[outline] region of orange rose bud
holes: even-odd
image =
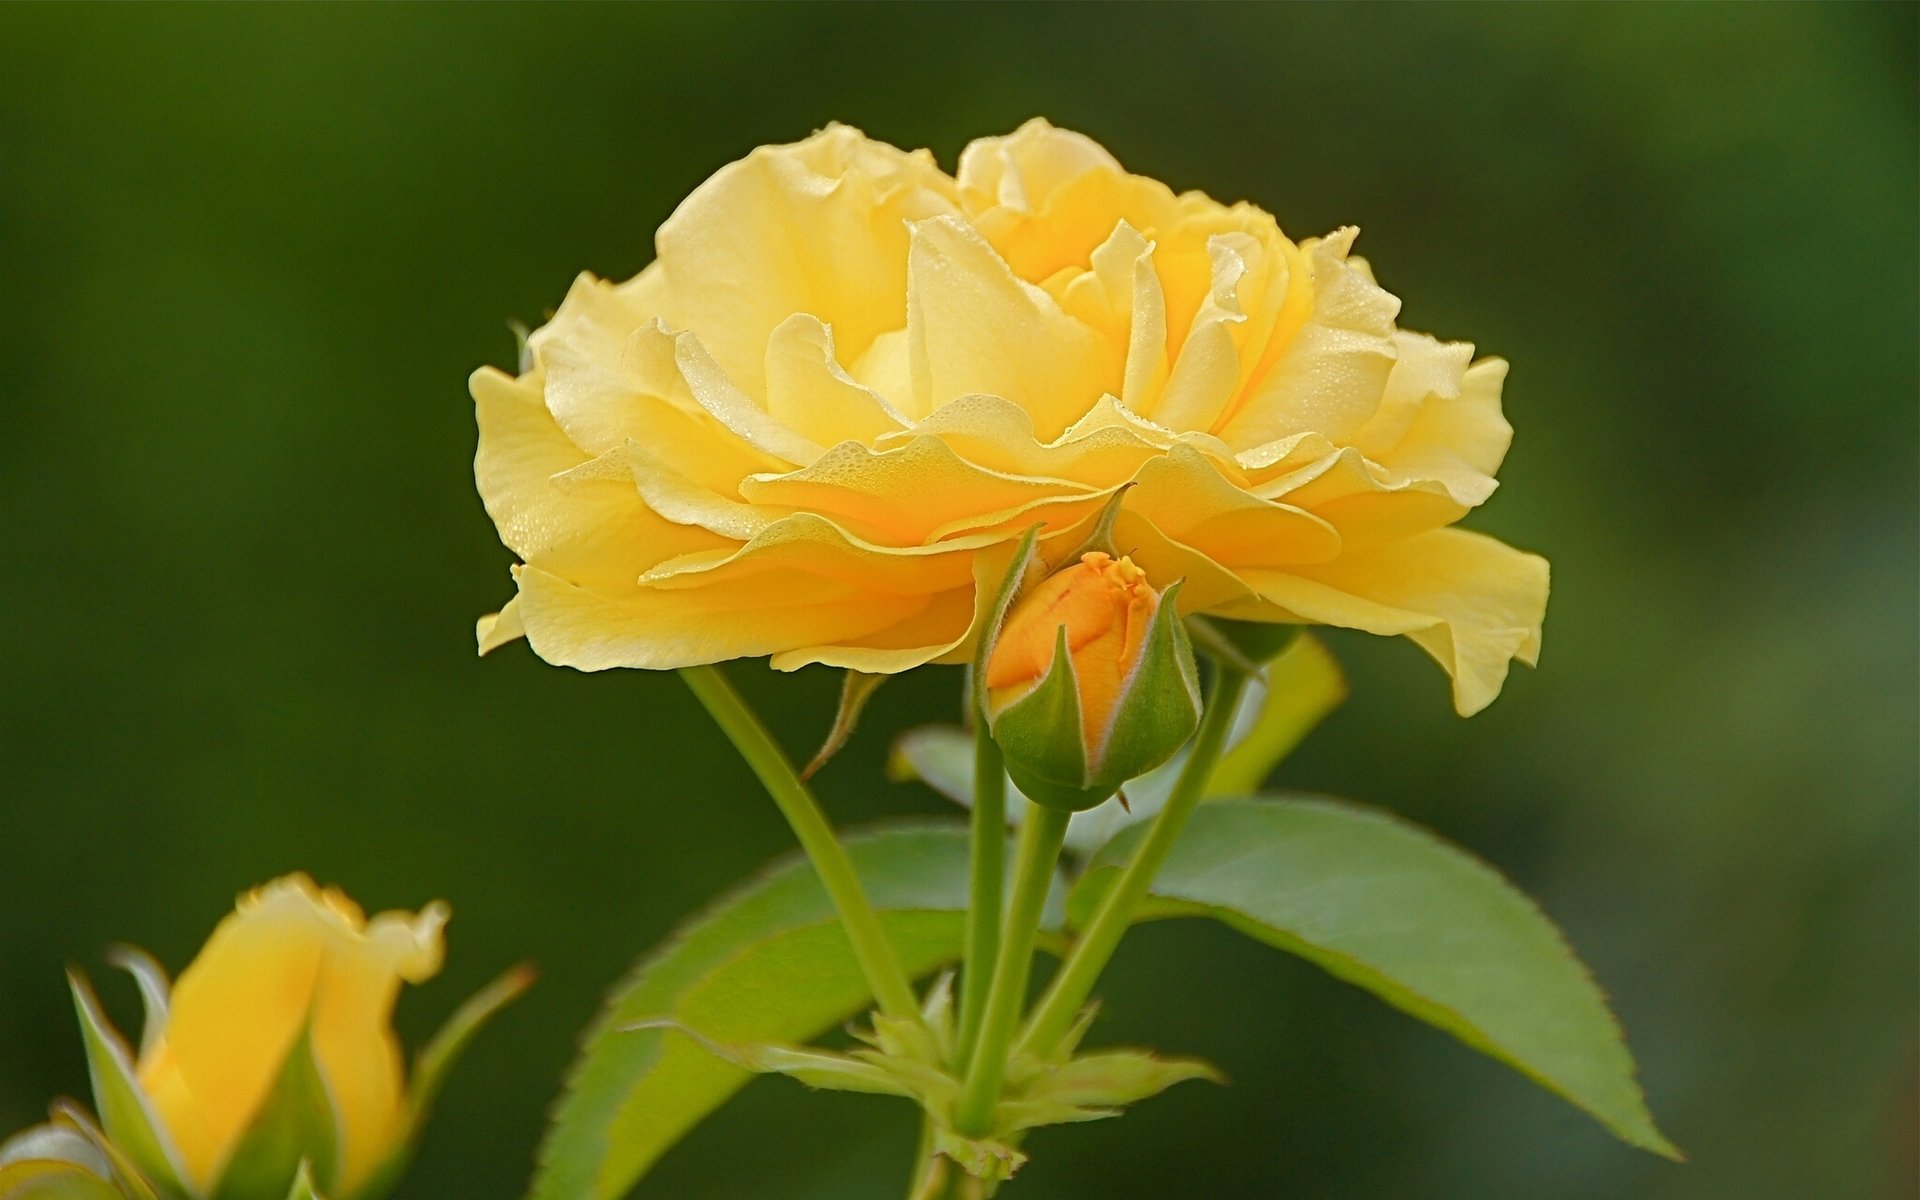
[[[1077,679],[1084,736],[1090,746],[1103,736],[1120,688],[1140,652],[1160,598],[1131,559],[1095,551],[1083,555],[1080,561],[1052,575],[1018,603],[997,641],[987,672],[989,715],[997,713],[1038,686],[1052,666],[1059,628],[1064,626]]]
[[[1017,784],[1036,802],[1073,809],[1090,807],[1110,797],[1125,781],[1166,760],[1189,735],[1198,718],[1198,691],[1184,629],[1141,569],[1128,558],[1095,551],[1050,576],[1017,601],[997,635],[985,668],[985,710]]]

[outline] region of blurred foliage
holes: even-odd
[[[671,676],[570,674],[514,650],[475,660],[470,622],[508,595],[507,559],[473,493],[467,371],[511,356],[507,318],[539,319],[579,268],[629,275],[674,203],[721,162],[837,118],[942,157],[1038,112],[1099,137],[1135,170],[1271,208],[1296,236],[1351,222],[1409,324],[1510,357],[1515,449],[1481,527],[1552,555],[1556,586],[1543,665],[1470,723],[1450,715],[1443,677],[1409,645],[1336,636],[1355,697],[1281,772],[1280,783],[1385,803],[1497,861],[1570,931],[1632,1033],[1656,1114],[1695,1161],[1680,1167],[1620,1147],[1569,1107],[1361,994],[1220,929],[1147,927],[1120,954],[1098,1042],[1145,1042],[1220,1062],[1235,1087],[1177,1090],[1122,1121],[1038,1137],[1022,1196],[1793,1198],[1914,1196],[1916,931],[1916,11],[1897,5],[995,7],[9,6],[0,9],[1,536],[11,581],[0,594],[0,1127],[19,1127],[86,1082],[59,969],[124,937],[178,969],[240,889],[301,866],[382,908],[448,897],[456,912],[446,976],[402,1007],[413,1038],[510,960],[536,955],[544,978],[457,1071],[405,1196],[517,1196],[548,1101],[602,992],[678,918],[790,845],[777,814]],[[907,1106],[758,1082],[666,1160],[642,1197],[896,1196],[914,1137]],[[840,821],[941,809],[928,791],[879,782],[889,733],[952,712],[958,679],[930,671],[898,688],[818,782]],[[823,734],[835,680],[735,672],[796,749]]]

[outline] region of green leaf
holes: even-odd
[[[1211,916],[1255,938],[1298,955],[1517,1069],[1586,1111],[1626,1142],[1673,1159],[1680,1154],[1656,1129],[1637,1083],[1633,1061],[1603,996],[1558,931],[1526,897],[1480,860],[1388,814],[1329,801],[1270,798],[1218,800],[1198,808],[1157,879],[1142,917]],[[1086,920],[1112,885],[1142,831],[1125,831],[1095,856],[1069,901],[1074,921]]]
[[[936,1128],[934,1132],[934,1152],[951,1160],[973,1178],[993,1183],[1005,1182],[1027,1161],[1027,1156],[1013,1145],[990,1139],[969,1138],[944,1128]]]
[[[213,1191],[214,1200],[255,1200],[284,1192],[304,1166],[311,1164],[322,1186],[330,1188],[337,1176],[338,1127],[333,1107],[314,1057],[309,1025],[304,1025],[281,1065],[276,1081],[222,1169]]]
[[[833,724],[823,744],[801,772],[801,779],[808,780],[830,761],[844,747],[856,728],[865,706],[872,696],[892,676],[849,670],[844,675],[841,695]]]
[[[872,999],[824,891],[805,859],[793,856],[715,904],[646,958],[617,989],[589,1035],[541,1151],[532,1194],[536,1200],[600,1200],[624,1195],[669,1147],[752,1078],[745,1068],[716,1058],[686,1038],[662,1029],[625,1032],[627,1026],[662,1019],[678,1022],[715,1041],[735,1043],[806,1042],[866,1010]],[[848,851],[904,967],[915,977],[929,973],[959,957],[968,887],[968,833],[963,823],[903,825],[847,838]],[[1059,928],[1060,907],[1052,904],[1047,928]]]
[[[79,1018],[95,1102],[107,1138],[142,1174],[162,1191],[176,1195],[186,1195],[179,1160],[168,1135],[138,1083],[134,1065],[123,1040],[104,1015],[84,975],[69,970],[69,981]]]

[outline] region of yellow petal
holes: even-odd
[[[978,234],[957,218],[938,218],[913,225],[909,281],[909,341],[916,407],[913,413],[923,416],[949,400],[971,393],[991,393],[1013,400],[1028,412],[1040,437],[1050,439],[1062,432],[1104,393],[1120,389],[1124,366],[1120,350],[1065,312],[1042,290],[1021,280]]]
[[[763,148],[724,168],[690,194],[658,232],[657,243],[677,315],[685,327],[697,331],[719,367],[750,394],[760,395],[767,343],[774,329],[794,313],[810,313],[832,327],[841,353],[857,359],[879,333],[901,328],[906,320],[907,223],[952,210],[951,183],[926,151],[905,153],[844,126],[831,126],[801,143]]]
[[[1208,246],[1212,267],[1212,283],[1209,298],[1196,315],[1159,399],[1145,414],[1170,429],[1211,431],[1233,397],[1242,373],[1237,330],[1247,319],[1237,291],[1248,270],[1248,257],[1256,251],[1251,239],[1239,235],[1215,237]]]
[[[1374,415],[1394,361],[1393,322],[1399,306],[1397,299],[1370,283],[1345,260],[1356,230],[1347,229],[1302,247],[1309,252],[1313,286],[1311,312],[1292,336],[1276,331],[1284,346],[1267,375],[1253,382],[1238,412],[1220,429],[1221,435],[1236,448],[1252,447],[1304,431],[1316,432],[1340,442]]]
[[[1537,659],[1549,582],[1547,561],[1480,534],[1447,527],[1328,563],[1287,573],[1251,571],[1243,574],[1266,598],[1302,619],[1385,635],[1409,635],[1453,676],[1455,708],[1464,716],[1481,710],[1498,695],[1513,658],[1532,665]]]
[[[822,514],[879,543],[891,546],[914,546],[981,524],[995,524],[1003,515],[1048,498],[1090,498],[1097,489],[1071,481],[994,472],[963,460],[939,437],[918,436],[893,449],[875,451],[851,442],[841,444],[805,469],[781,475],[757,475],[742,483],[742,493],[751,503]]]
[[[524,628],[519,618],[517,598],[511,600],[497,613],[482,616],[476,623],[476,637],[479,653],[483,655],[524,636]]]
[[[882,395],[856,381],[839,363],[832,331],[810,314],[795,314],[774,329],[766,354],[767,413],[776,421],[818,445],[832,446],[849,439],[868,445],[886,433],[900,430],[907,421]]]
[[[173,989],[166,1028],[140,1060],[140,1079],[180,1151],[190,1178],[199,1187],[209,1186],[268,1093],[302,1027],[312,1022],[314,1053],[341,1126],[343,1157],[341,1191],[350,1192],[396,1146],[402,1130],[403,1071],[400,1050],[388,1020],[399,983],[426,979],[439,969],[445,907],[432,904],[417,917],[389,912],[367,924],[354,902],[335,890],[318,890],[305,876],[285,877],[241,899],[235,913],[224,920]]]
[[[1222,473],[1216,463],[1183,443],[1141,469],[1136,487],[1128,494],[1124,506],[1151,521],[1160,531],[1232,569],[1324,562],[1341,552],[1341,537],[1325,520],[1294,505],[1259,499]]]
[[[712,545],[713,541],[675,528],[647,510],[626,472],[589,478],[581,471],[589,458],[564,435],[543,404],[539,371],[516,379],[485,367],[470,380],[480,435],[474,470],[480,493],[506,544],[525,561],[581,583],[610,586],[629,582],[663,558]]]

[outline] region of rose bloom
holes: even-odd
[[[1183,578],[1181,609],[1246,620],[1334,625],[1411,638],[1453,675],[1456,708],[1476,712],[1499,692],[1511,660],[1535,661],[1548,586],[1547,562],[1452,525],[1489,496],[1512,433],[1499,405],[1506,364],[1395,326],[1399,304],[1349,252],[1355,229],[1294,243],[1267,213],[1131,175],[1092,140],[1035,119],[1010,136],[973,142],[950,178],[926,151],[906,153],[837,125],[795,145],[761,148],[702,183],[658,231],[656,261],[625,284],[582,274],[551,321],[532,335],[519,377],[486,367],[471,377],[479,424],[478,488],[518,564],[516,597],[478,629],[483,651],[524,634],[541,658],[581,669],[668,668],[765,655],[781,670],[819,663],[884,674],[969,657],[979,617],[1021,535],[1038,524],[1043,554],[1062,558],[1081,544],[1107,501],[1128,484],[1112,536],[1157,590]]]

